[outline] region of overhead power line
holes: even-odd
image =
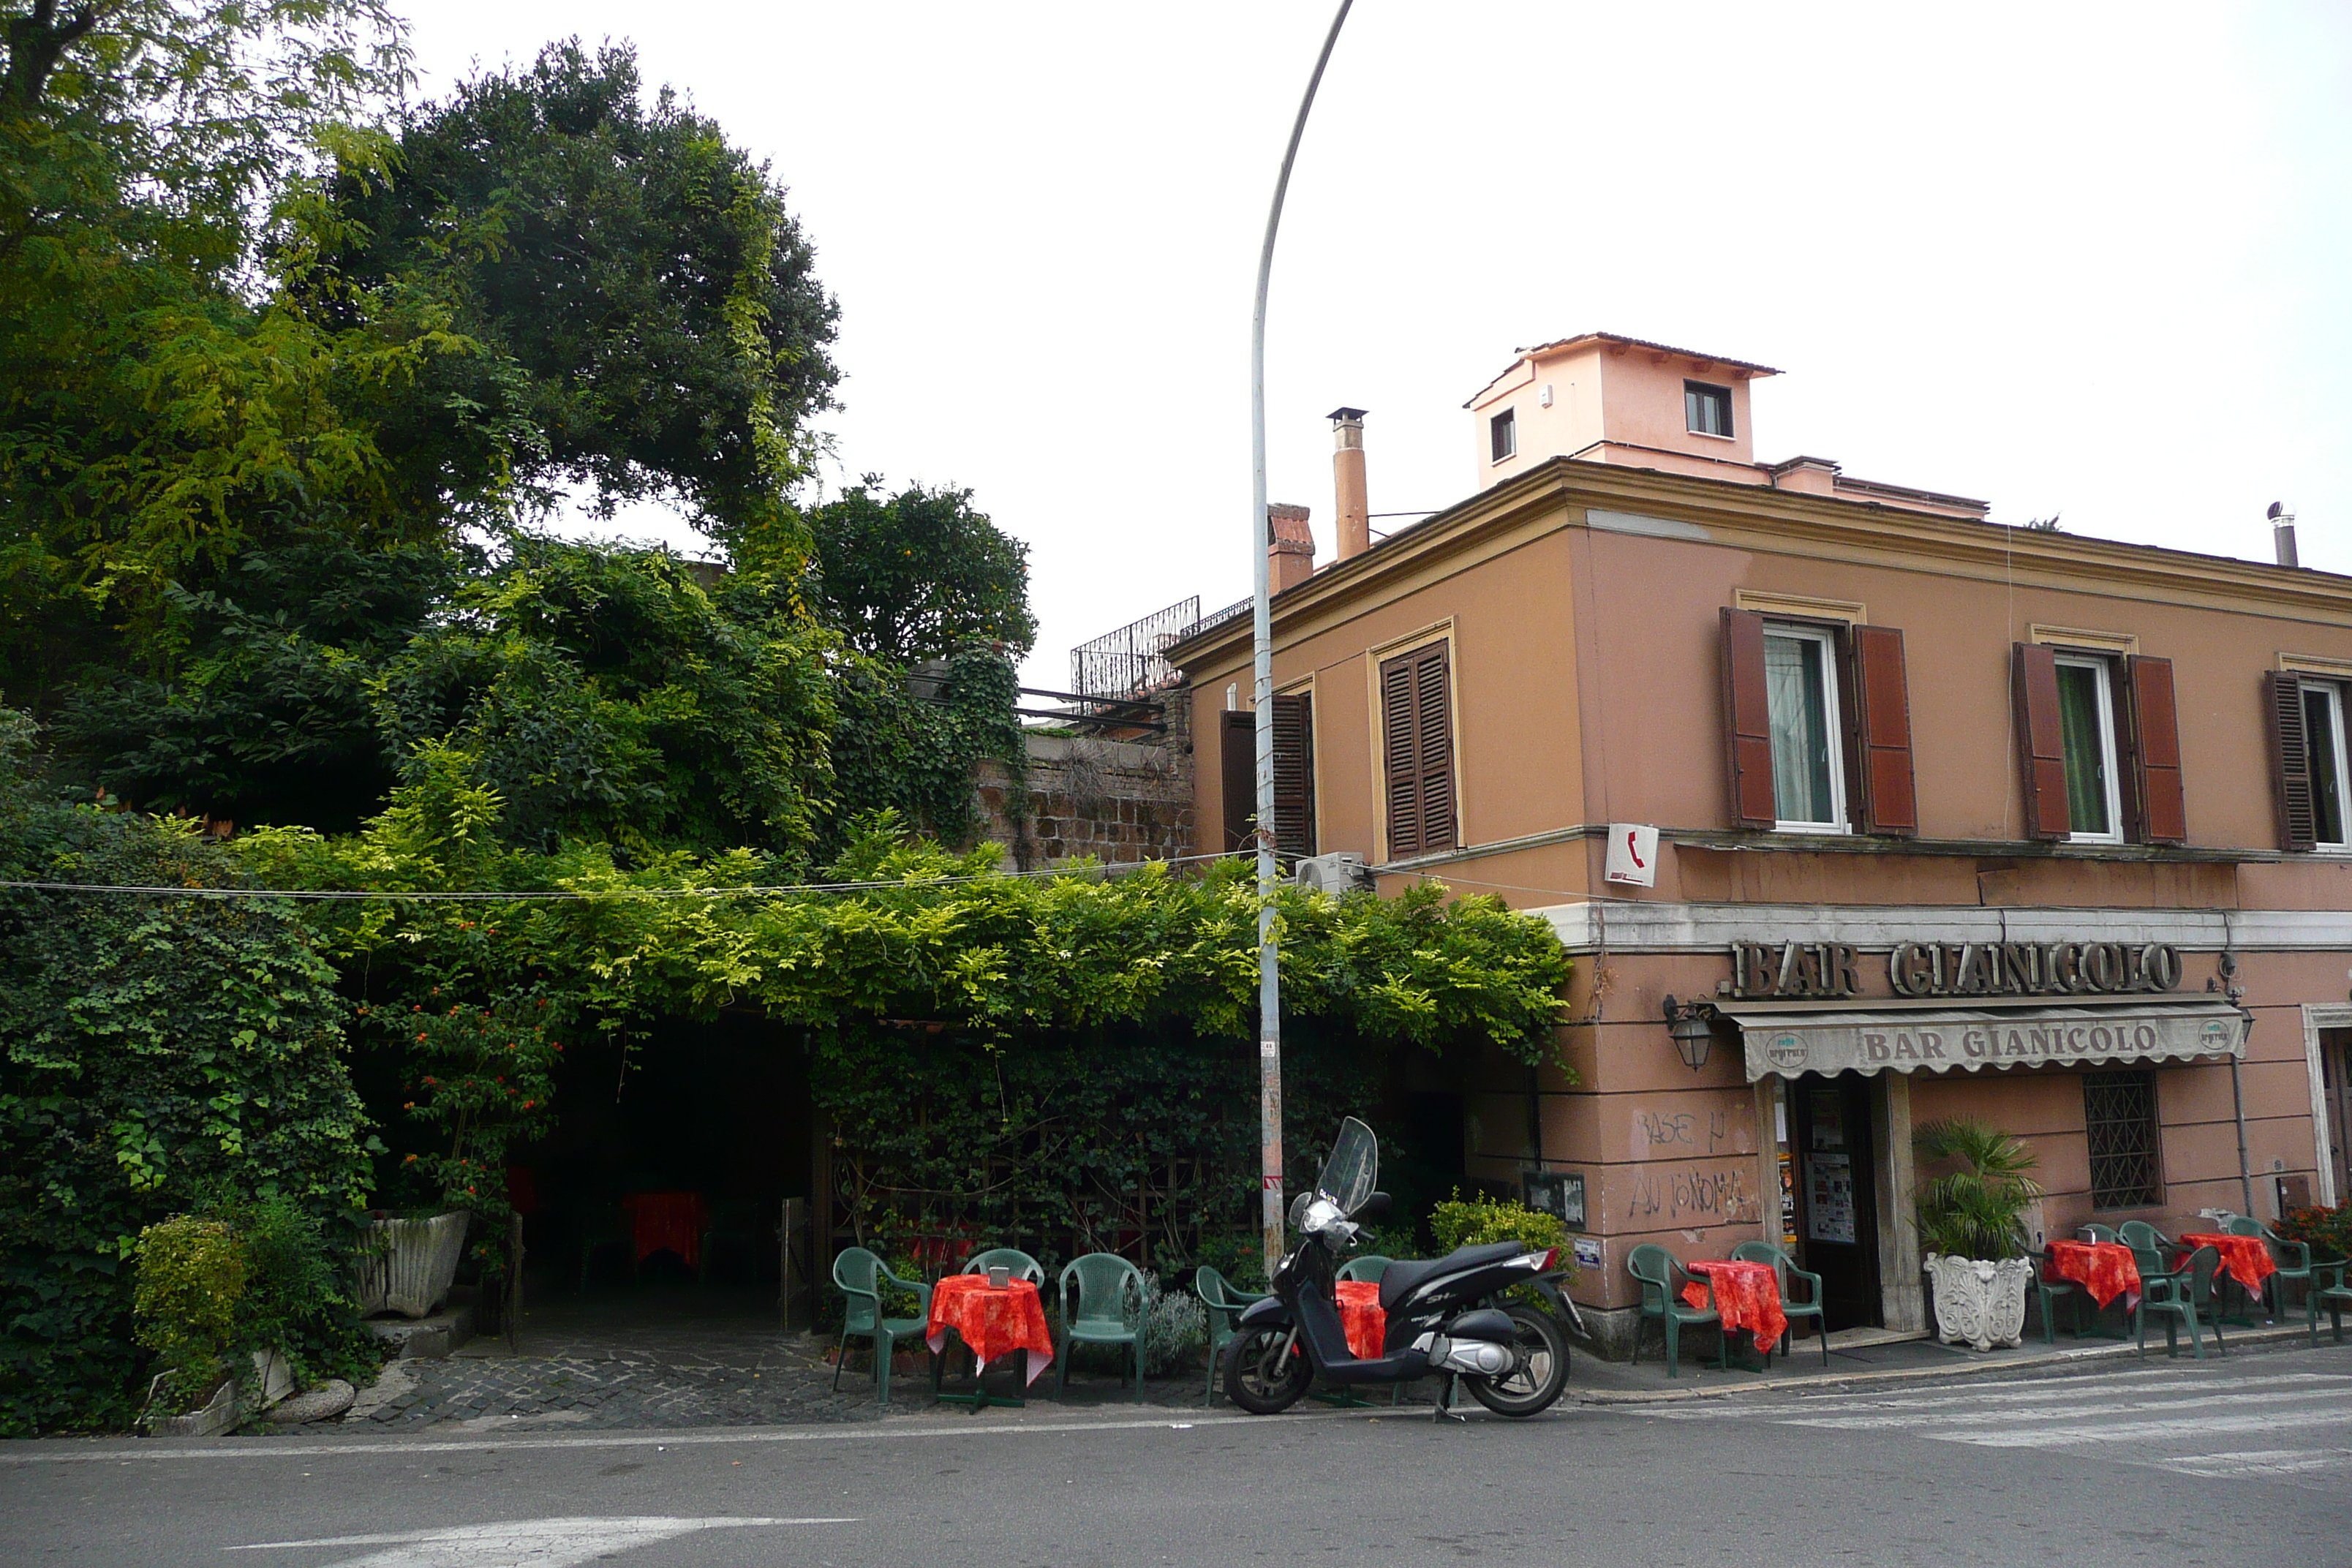
[[[386,900],[476,902],[583,901],[624,899],[664,900],[707,899],[891,890],[925,890],[983,881],[1133,871],[1154,866],[1172,866],[1231,858],[1242,852],[1225,852],[1086,867],[1064,867],[919,878],[819,883],[694,888],[619,888],[591,889],[487,890],[432,890],[226,888],[20,880],[0,880],[0,890],[156,896],[198,899],[281,899],[304,901]]]

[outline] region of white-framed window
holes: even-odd
[[[1490,419],[1490,441],[1491,461],[1499,463],[1514,456],[1517,449],[1515,409],[1507,408]]]
[[[1686,428],[1688,432],[1728,438],[1733,437],[1732,395],[1729,387],[1685,380]]]
[[[2116,723],[2112,665],[2107,658],[2094,655],[2058,654],[2054,658],[2072,842],[2119,843],[2123,840]]]
[[[2347,780],[2352,777],[2352,767],[2348,767],[2344,719],[2343,688],[2336,683],[2305,679],[2301,685],[2307,762],[2312,793],[2315,846],[2324,850],[2352,851],[2352,824],[2347,824]]]
[[[1845,833],[1848,827],[1835,635],[1824,627],[1766,622],[1763,637],[1768,710],[1769,718],[1777,831],[1805,833]]]

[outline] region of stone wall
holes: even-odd
[[[984,837],[1006,845],[1018,869],[1045,868],[1085,856],[1110,865],[1178,858],[1196,853],[1191,737],[1179,710],[1190,706],[1180,698],[1170,703],[1170,734],[1149,742],[1033,734],[1027,741],[1027,821],[1015,822],[1008,809],[1012,788],[1007,767],[992,761],[982,763],[975,782],[985,822]]]

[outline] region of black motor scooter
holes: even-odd
[[[1244,1310],[1224,1361],[1224,1388],[1235,1405],[1255,1415],[1277,1413],[1297,1402],[1318,1373],[1329,1384],[1404,1383],[1435,1373],[1444,1379],[1435,1415],[1448,1417],[1457,1380],[1486,1407],[1504,1416],[1528,1417],[1553,1405],[1564,1389],[1570,1358],[1565,1336],[1553,1315],[1527,1304],[1493,1305],[1510,1287],[1528,1283],[1571,1320],[1576,1310],[1557,1289],[1557,1248],[1539,1252],[1516,1241],[1465,1247],[1441,1259],[1391,1261],[1380,1281],[1380,1301],[1387,1318],[1381,1355],[1359,1359],[1348,1347],[1337,1299],[1338,1259],[1356,1244],[1362,1222],[1378,1218],[1388,1208],[1388,1194],[1376,1192],[1378,1145],[1369,1126],[1349,1117],[1312,1191],[1293,1204],[1289,1222],[1302,1233],[1298,1246],[1276,1266],[1272,1295]]]

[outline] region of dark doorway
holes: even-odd
[[[772,1303],[780,1270],[777,1231],[782,1198],[810,1194],[810,1127],[805,1058],[798,1036],[755,1016],[725,1015],[709,1023],[667,1022],[636,1043],[625,1066],[618,1044],[590,1038],[573,1048],[559,1078],[556,1127],[544,1143],[514,1153],[516,1205],[524,1211],[529,1279],[541,1302],[548,1293],[677,1287],[742,1291]]]
[[[1884,1326],[1877,1238],[1875,1163],[1877,1151],[1871,1083],[1851,1073],[1832,1078],[1805,1074],[1790,1084],[1790,1131],[1796,1158],[1800,1245],[1805,1268],[1822,1276],[1826,1329]]]
[[[2352,1201],[2352,1151],[2347,1147],[2352,1137],[2352,1029],[2322,1029],[2319,1050],[2337,1203]]]

